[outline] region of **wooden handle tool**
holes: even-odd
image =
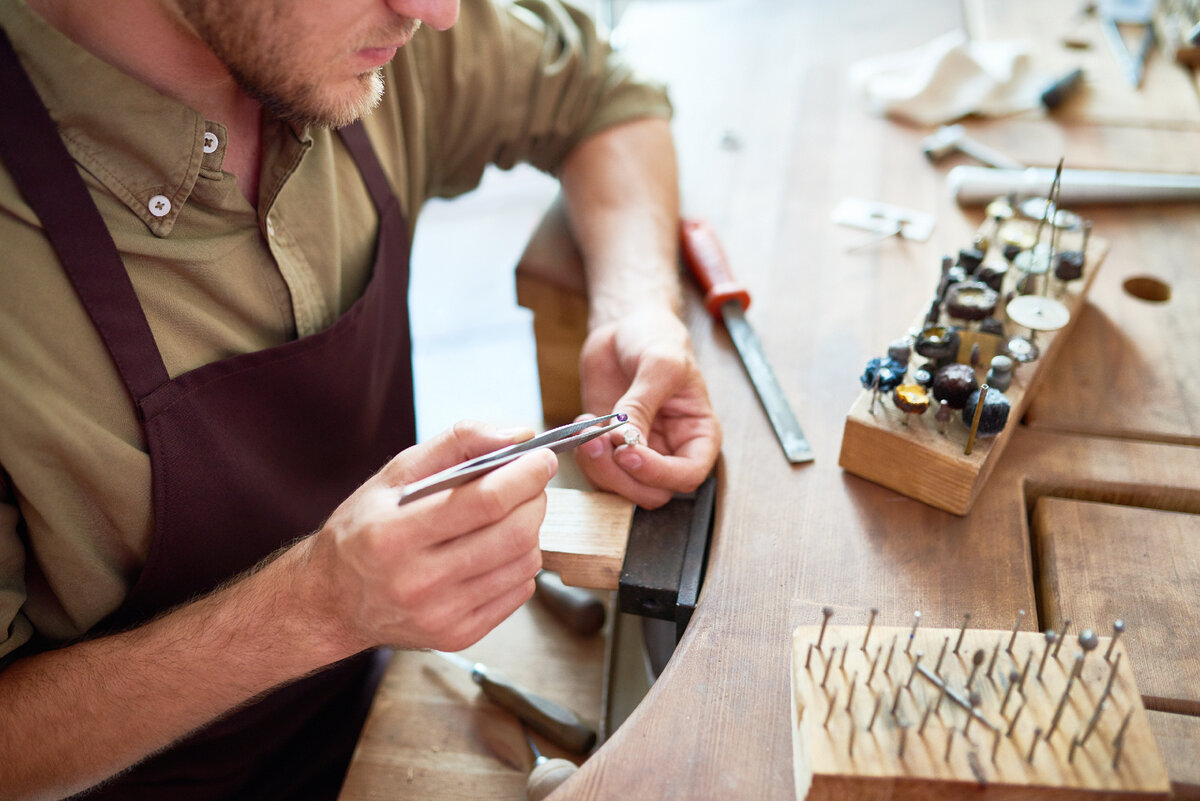
[[[573,753],[587,754],[594,745],[597,737],[596,732],[582,721],[574,712],[552,701],[514,684],[503,676],[488,669],[485,665],[472,662],[456,654],[434,651],[430,651],[452,663],[469,671],[473,680],[480,686],[484,694],[495,703],[513,714],[531,729],[555,744]]]
[[[536,595],[554,615],[570,628],[572,632],[584,636],[594,635],[603,628],[606,618],[606,609],[603,601],[587,589],[565,585],[559,575],[542,570],[535,576]]]

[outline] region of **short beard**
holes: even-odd
[[[343,127],[366,115],[379,105],[384,91],[382,69],[377,69],[357,76],[354,93],[339,94],[322,89],[319,78],[290,67],[291,39],[286,33],[287,17],[286,3],[279,1],[267,4],[253,3],[242,0],[177,0],[186,19],[225,66],[241,90],[278,118],[301,127]],[[405,20],[405,26],[415,31],[419,21]]]

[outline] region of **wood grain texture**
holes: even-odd
[[[566,584],[594,589],[618,589],[635,505],[615,494],[549,487],[547,513],[539,534],[544,568],[559,573]]]
[[[516,719],[483,696],[466,671],[424,652],[397,652],[393,657],[369,715],[339,797],[340,801],[458,799],[524,800],[527,776],[534,760]],[[604,724],[606,634],[586,638],[571,633],[534,599],[462,655],[484,663],[510,679],[574,710],[582,719],[599,728]],[[581,759],[536,738],[543,755],[577,761]]]
[[[819,640],[820,626],[801,626],[795,632],[792,651],[793,729],[797,798],[965,798],[1079,799],[1101,794],[1107,798],[1166,798],[1169,788],[1166,770],[1150,729],[1128,659],[1117,643],[1111,664],[1095,654],[1083,660],[1076,680],[1067,679],[1082,651],[1072,644],[1042,662],[1046,642],[1040,634],[1028,631],[958,629],[876,627],[864,649],[866,626],[828,626],[821,649],[809,648]],[[978,692],[978,707],[968,709],[969,693]]]
[[[1149,708],[1200,716],[1200,654],[1196,647],[1196,632],[1200,632],[1200,515],[1042,497],[1033,511],[1034,540],[1038,561],[1044,626],[1058,627],[1069,618],[1076,633],[1087,627],[1101,634],[1111,633],[1112,621],[1122,619],[1127,630],[1121,638],[1131,655],[1137,680]]]
[[[1195,758],[1200,752],[1200,718],[1148,710],[1147,715],[1156,740],[1167,764],[1172,786],[1173,797],[1179,801],[1195,801],[1200,798],[1200,761]]]

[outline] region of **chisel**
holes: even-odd
[[[472,662],[456,654],[437,651],[430,651],[446,660],[468,671],[475,682],[490,700],[512,713],[532,730],[545,737],[551,742],[573,753],[585,754],[592,749],[597,737],[596,732],[579,719],[574,712],[556,703],[515,685],[506,678],[488,669],[485,665]]]
[[[735,280],[715,234],[709,225],[699,220],[683,220],[680,226],[681,248],[685,262],[705,293],[705,306],[712,315],[723,320],[789,462],[794,464],[812,461],[814,457],[810,446],[766,358],[760,342],[743,314],[750,302],[750,295],[744,286]]]

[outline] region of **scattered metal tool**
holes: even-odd
[[[403,504],[439,491],[456,487],[508,463],[531,451],[546,448],[557,454],[572,449],[629,422],[625,413],[614,413],[591,419],[575,422],[549,430],[529,440],[502,448],[460,463],[428,477],[404,486],[399,504]]]
[[[1131,52],[1122,34],[1120,27],[1121,20],[1114,16],[1107,16],[1102,21],[1102,30],[1123,74],[1132,88],[1139,89],[1142,83],[1147,59],[1156,42],[1156,36],[1152,19],[1136,20],[1129,20],[1134,24],[1143,26],[1142,38],[1136,53]]]
[[[750,296],[746,288],[735,280],[714,232],[705,222],[684,219],[680,227],[681,248],[685,262],[705,292],[705,303],[710,314],[723,320],[784,451],[786,457],[792,464],[812,461],[815,456],[767,360],[759,340],[743,314],[750,302]]]
[[[932,134],[922,140],[922,149],[927,158],[935,163],[955,152],[960,152],[990,167],[1009,169],[1023,169],[1025,165],[1002,153],[971,138],[961,124],[954,124],[940,127]]]
[[[555,744],[573,753],[585,754],[594,746],[597,736],[596,732],[582,721],[574,712],[556,703],[518,686],[499,674],[491,671],[483,664],[472,662],[456,654],[437,651],[429,651],[451,663],[468,671],[487,697],[499,706],[509,711],[533,730]]]
[[[535,766],[527,779],[526,792],[528,801],[542,801],[578,770],[577,766],[568,760],[559,758],[548,758],[542,755],[528,731],[522,728],[525,738],[535,758]]]
[[[584,636],[594,635],[603,628],[607,614],[604,602],[586,588],[567,586],[558,575],[544,570],[535,575],[536,596],[552,613],[575,633]]]

